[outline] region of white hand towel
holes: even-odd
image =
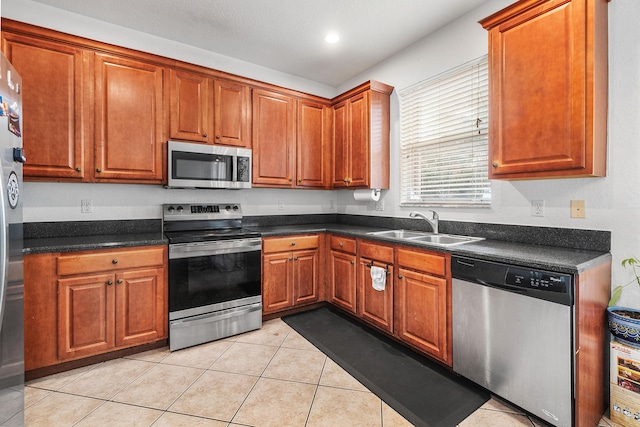
[[[386,283],[386,270],[380,267],[371,266],[370,273],[372,281],[372,286],[375,290],[380,291],[384,291]]]

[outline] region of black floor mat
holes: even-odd
[[[469,381],[456,375],[371,329],[330,308],[324,307],[319,309],[282,317],[283,320],[384,401],[416,426],[455,426],[486,402],[491,397],[487,391]]]

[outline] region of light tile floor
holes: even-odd
[[[328,426],[403,427],[412,425],[281,320],[275,319],[264,323],[262,329],[226,339],[171,353],[165,348],[93,365],[31,381],[25,389],[26,427],[47,426],[146,426],[163,427],[292,426]],[[492,399],[462,422],[459,427],[492,426],[542,426],[538,422],[496,399]],[[613,426],[604,417],[601,426]]]

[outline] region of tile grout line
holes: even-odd
[[[211,368],[216,361],[217,361],[233,347],[237,342],[235,339],[227,348],[218,355],[188,387],[164,410],[163,415],[168,412],[169,413],[177,414],[185,416],[196,417],[202,419],[224,422],[230,424],[231,420],[228,421],[215,418],[205,417],[197,415],[182,413],[184,412],[172,411],[170,409],[205,373],[209,371],[220,372],[224,371],[218,371]],[[168,363],[165,365],[174,366],[183,366],[181,365],[175,365]],[[158,421],[156,420],[154,424]]]
[[[316,384],[313,396],[311,400],[311,402],[304,425],[305,426],[307,426],[313,406],[314,403],[319,389],[321,378],[322,380],[322,374],[323,374],[326,367],[328,357],[325,354],[325,359],[320,375],[318,379],[318,383]]]
[[[291,332],[292,328],[290,328],[286,335],[277,347],[277,349],[271,357],[269,361],[258,377],[258,378],[240,404],[229,422],[230,425],[238,414],[241,409],[246,402],[249,396],[255,388],[258,383],[263,377],[263,375],[269,365],[273,360],[273,359],[284,343]]]

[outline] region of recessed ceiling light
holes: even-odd
[[[336,43],[340,40],[340,36],[336,33],[330,33],[325,36],[325,41],[332,44]]]

